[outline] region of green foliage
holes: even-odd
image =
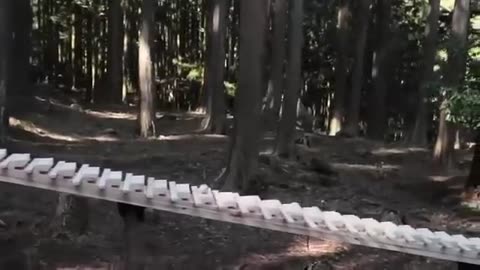
[[[452,122],[462,124],[470,128],[475,129],[480,128],[480,89],[466,89],[462,91],[454,91],[448,101],[448,105],[449,113],[448,120]]]

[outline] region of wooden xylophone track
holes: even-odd
[[[445,232],[433,232],[425,228],[416,229],[406,225],[399,225],[389,222],[379,222],[370,218],[362,219],[353,215],[343,215],[334,211],[323,211],[316,207],[303,207],[296,203],[283,204],[277,200],[262,200],[257,196],[240,196],[236,193],[211,190],[207,185],[193,186],[137,175],[93,167],[87,164],[79,165],[75,163],[62,161],[55,162],[53,158],[31,158],[30,154],[7,154],[6,149],[0,149],[0,182],[3,182],[76,195],[79,196],[146,207],[158,210],[272,230],[336,241],[434,258],[480,265],[480,238],[468,238],[462,235],[450,235]]]

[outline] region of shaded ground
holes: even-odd
[[[429,152],[421,149],[408,149],[393,145],[384,145],[360,139],[345,139],[316,136],[312,138],[312,148],[301,148],[298,162],[262,160],[262,173],[270,188],[261,194],[263,198],[276,198],[284,202],[296,201],[305,206],[312,205],[360,216],[407,223],[412,225],[476,235],[480,230],[480,219],[459,209],[458,198],[471,155],[468,151],[457,153],[464,169],[452,175],[433,174],[429,164]],[[30,112],[17,113],[11,121],[14,127],[9,144],[9,151],[29,152],[34,155],[111,167],[115,169],[193,184],[206,183],[215,178],[224,164],[227,137],[202,135],[196,131],[202,118],[193,114],[157,114],[156,129],[161,135],[156,139],[139,141],[134,139],[135,121],[134,111],[128,109],[103,111],[83,108],[65,100],[55,101],[43,96],[28,105]],[[145,224],[136,229],[141,264],[147,269],[236,269],[243,264],[245,269],[301,269],[316,262],[315,269],[455,269],[455,264],[443,261],[313,239],[241,226],[160,212],[149,212]],[[55,208],[56,193],[0,184],[0,217],[7,225],[0,228],[0,269],[122,269],[124,242],[122,234],[122,222],[113,203],[90,200],[90,224],[88,234],[80,237],[51,239],[47,229]],[[329,161],[338,173],[338,177],[329,177],[314,172],[307,166],[312,156]],[[263,151],[268,151],[272,140],[266,136]]]

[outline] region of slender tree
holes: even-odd
[[[379,0],[376,5],[375,16],[375,33],[376,39],[374,53],[373,57],[372,72],[373,87],[369,97],[369,107],[367,123],[367,136],[373,139],[383,140],[386,127],[387,113],[386,99],[388,82],[387,77],[389,72],[387,70],[390,64],[388,59],[391,48],[393,45],[391,39],[391,21],[392,5],[391,0]]]
[[[271,69],[271,73],[266,103],[266,117],[267,123],[270,128],[275,127],[278,120],[280,108],[282,101],[282,95],[284,91],[286,47],[286,38],[288,14],[287,15],[288,7],[288,0],[275,0],[273,4],[273,32],[272,41],[271,62],[272,60]]]
[[[152,63],[151,50],[153,22],[153,11],[154,5],[153,0],[142,0],[142,19],[141,30],[139,38],[138,66],[139,72],[140,97],[139,102],[139,117],[140,135],[143,137],[147,137],[154,134],[153,119],[154,121],[154,94],[152,72]]]
[[[285,157],[291,156],[294,151],[294,145],[297,109],[297,104],[302,83],[302,77],[301,73],[302,67],[303,27],[303,0],[295,0],[290,2],[290,4],[288,38],[288,52],[287,77],[287,86],[285,91],[281,118],[276,143],[276,151],[278,155]]]
[[[359,129],[361,95],[362,86],[364,85],[365,61],[366,48],[367,42],[368,30],[370,22],[369,18],[370,16],[370,7],[372,3],[372,0],[361,0],[355,17],[357,38],[355,46],[355,60],[352,72],[352,86],[350,95],[348,100],[347,115],[345,133],[346,133],[352,136],[357,136]]]
[[[10,86],[8,90],[12,90],[7,94],[10,96],[23,96],[28,95],[30,89],[29,84],[29,77],[31,49],[31,39],[32,21],[33,15],[30,0],[19,0],[17,1],[12,1],[12,6],[15,16],[10,16],[13,32],[14,33],[11,45],[12,47],[12,54],[15,55],[15,61],[11,61],[9,70],[10,74],[9,82]]]
[[[103,89],[108,91],[108,93],[105,101],[108,103],[121,103],[123,98],[122,94],[123,78],[123,29],[123,12],[120,0],[109,0],[108,21],[108,31],[109,40],[108,42],[109,46],[107,63],[108,65],[108,89]]]
[[[10,20],[9,15],[12,14],[10,8],[10,1],[0,1],[0,143],[4,144],[6,137],[8,125],[6,111],[7,91],[8,83],[7,85],[8,73],[9,51],[11,40]]]
[[[444,83],[447,88],[454,90],[458,90],[464,79],[466,68],[467,53],[468,33],[470,14],[470,0],[456,0],[451,23],[451,33],[448,51],[448,62],[445,70],[444,79]],[[439,126],[438,133],[434,148],[433,157],[434,163],[441,167],[450,167],[452,164],[454,140],[454,130],[451,123],[447,122],[447,99],[443,96],[440,102]]]
[[[347,83],[347,77],[348,69],[347,65],[348,55],[348,34],[350,11],[350,5],[349,0],[342,0],[338,9],[337,22],[337,35],[335,73],[335,92],[332,116],[329,127],[329,135],[336,135],[342,128],[345,106],[345,98]]]
[[[267,0],[242,0],[240,4],[240,33],[239,56],[239,88],[236,94],[235,105],[235,113],[234,132],[232,135],[228,164],[225,176],[225,184],[223,188],[227,190],[245,190],[249,188],[250,181],[257,168],[260,138],[261,110],[263,89],[264,83],[262,82],[265,53],[265,29],[267,22]]]
[[[215,133],[222,134],[226,132],[226,108],[225,99],[224,82],[226,51],[225,47],[227,24],[227,19],[229,4],[229,0],[212,0],[208,2],[209,13],[208,17],[210,21],[208,24],[207,39],[207,45],[206,72],[204,82],[204,87],[207,97],[207,116],[203,124],[203,129]]]
[[[435,63],[435,58],[438,39],[438,23],[440,12],[440,0],[429,0],[429,11],[427,19],[427,23],[424,31],[425,35],[423,50],[422,77],[417,96],[417,103],[415,125],[411,134],[409,143],[413,145],[424,146],[427,144],[427,111],[426,94],[429,84],[433,82],[434,74],[433,68]]]

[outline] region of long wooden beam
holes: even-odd
[[[206,185],[194,186],[127,173],[94,167],[87,164],[79,166],[75,163],[62,161],[55,162],[53,158],[31,158],[30,154],[7,154],[6,149],[0,149],[0,182],[15,184],[85,197],[146,207],[158,210],[232,223],[324,239],[334,240],[359,245],[445,260],[462,262],[480,265],[480,238],[468,238],[462,235],[450,235],[443,231],[433,232],[425,228],[416,229],[406,225],[397,225],[391,222],[381,222],[368,218],[363,219],[353,215],[343,215],[334,211],[323,211],[316,207],[303,207],[296,203],[283,204],[277,200],[262,200],[257,196],[241,196],[237,193],[213,191]]]

